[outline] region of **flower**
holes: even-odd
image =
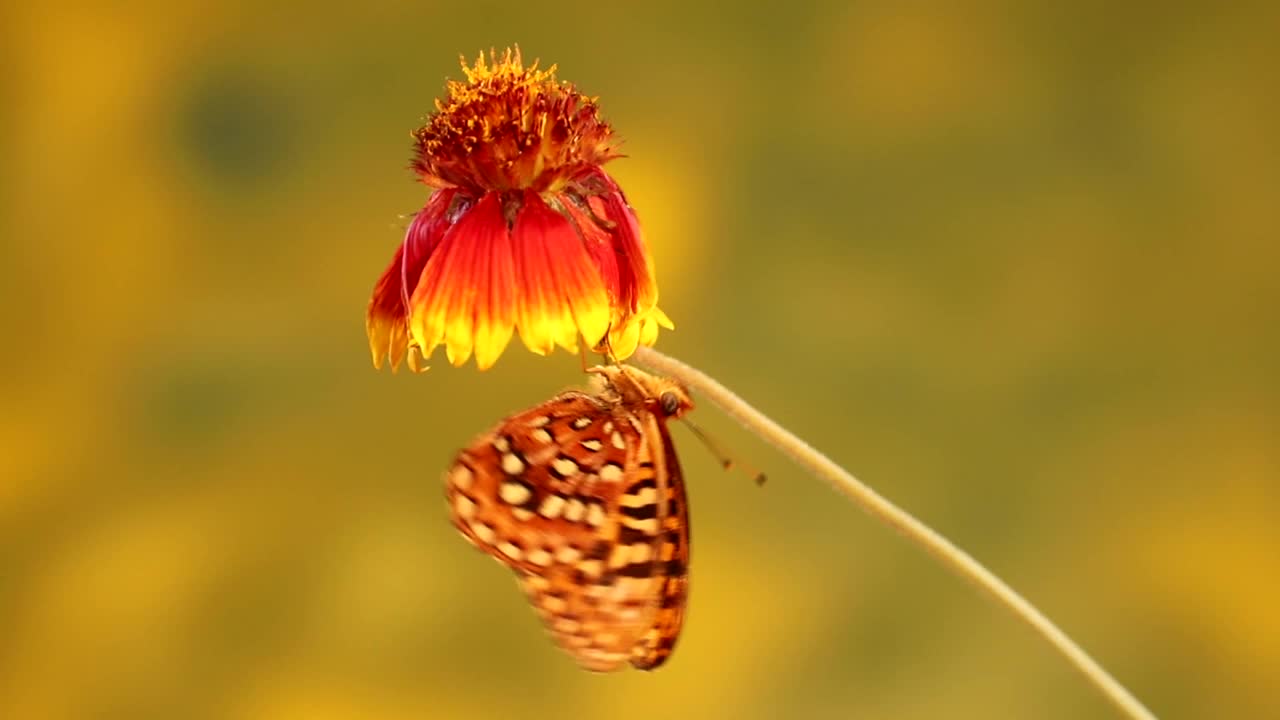
[[[480,370],[494,365],[516,330],[529,350],[545,356],[558,346],[577,353],[579,335],[590,349],[624,360],[639,344],[654,344],[659,326],[674,327],[658,306],[653,264],[644,244],[637,218],[618,185],[601,166],[619,156],[611,127],[600,118],[597,103],[555,77],[556,68],[524,67],[518,48],[461,65],[467,82],[451,81],[425,126],[413,132],[415,151],[412,168],[434,192],[412,221],[388,268],[377,282],[367,312],[367,330],[375,367],[388,358],[394,370],[405,357],[413,370],[441,344],[451,364],[462,365],[473,355]]]

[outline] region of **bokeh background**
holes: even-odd
[[[506,571],[469,549],[447,524],[439,477],[455,450],[505,415],[581,381],[577,357],[510,350],[491,372],[437,366],[424,376],[373,371],[362,329],[368,293],[426,192],[407,172],[408,137],[465,54],[515,41],[594,96],[623,136],[628,157],[609,166],[642,215],[675,331],[659,347],[706,369],[974,553],[1056,619],[1164,718],[1280,717],[1280,279],[1280,48],[1274,3],[1078,4],[835,3],[428,3],[64,2],[5,7],[0,284],[0,717],[16,720],[194,718],[345,720],[349,718],[1103,718],[1112,710],[1035,637],[963,584],[708,407],[696,419],[772,480],[762,489],[720,468],[685,429],[675,428],[691,488],[695,553],[690,614],[678,652],[660,672],[587,676],[550,644]]]

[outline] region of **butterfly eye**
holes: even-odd
[[[666,415],[673,415],[679,411],[680,407],[680,400],[674,392],[668,391],[661,394],[659,400],[661,408]]]

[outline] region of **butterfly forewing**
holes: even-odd
[[[681,627],[688,580],[688,523],[683,484],[664,421],[649,412],[572,391],[508,419],[461,453],[447,475],[446,491],[454,524],[473,544],[511,568],[556,642],[588,670],[613,670],[628,661],[644,670],[659,666],[670,653]]]
[[[662,664],[672,653],[682,627],[689,586],[688,566],[691,540],[687,501],[681,468],[665,423],[655,417],[653,422],[662,446],[663,464],[658,475],[665,477],[665,482],[659,483],[660,499],[666,499],[659,508],[662,529],[655,544],[654,575],[660,583],[657,589],[655,614],[652,623],[641,644],[636,646],[632,662],[639,669],[652,669]]]
[[[592,479],[612,458],[602,445],[598,451],[589,450],[595,445],[582,429],[573,427],[574,420],[602,412],[592,397],[568,392],[552,401],[510,418],[462,452],[449,473],[446,491],[454,524],[474,544],[517,570],[539,573],[558,559],[562,562],[591,543],[603,522],[611,488]],[[621,451],[616,451],[613,463],[621,463]]]

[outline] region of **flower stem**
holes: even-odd
[[[770,442],[799,465],[827,482],[871,515],[918,545],[949,569],[990,596],[1052,645],[1126,716],[1135,720],[1156,720],[1154,714],[1038,609],[983,565],[943,536],[885,498],[808,444],[751,406],[717,381],[682,362],[642,345],[631,359],[662,374],[679,380],[695,393],[712,401],[744,427]]]

